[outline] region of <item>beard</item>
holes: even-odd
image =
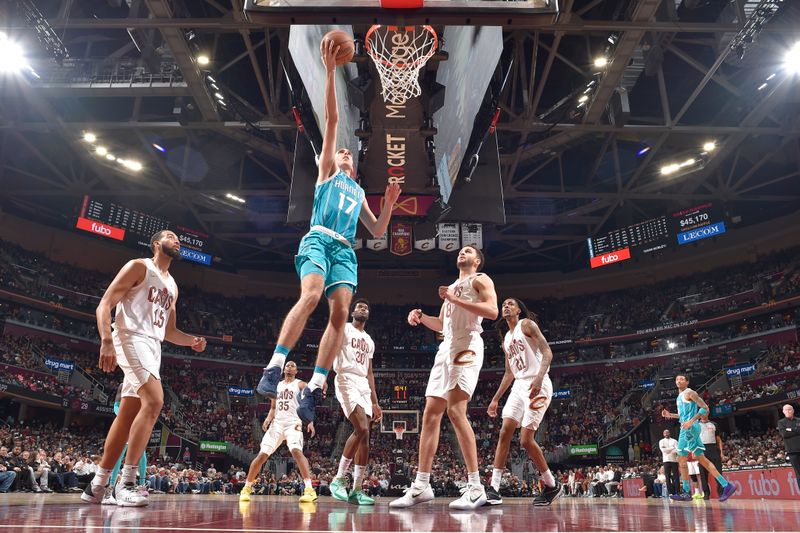
[[[169,257],[173,259],[178,259],[179,261],[181,257],[180,253],[180,249],[177,249],[173,247],[162,247],[162,252]]]

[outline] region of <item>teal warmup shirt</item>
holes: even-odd
[[[324,182],[316,186],[314,197],[313,208],[310,222],[312,227],[316,225],[323,226],[343,236],[349,243],[354,244],[358,221],[365,193],[358,183],[353,180],[341,170]]]

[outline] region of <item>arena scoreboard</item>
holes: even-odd
[[[175,224],[165,219],[123,206],[110,201],[94,198],[87,195],[83,199],[75,228],[107,238],[138,246],[150,247],[149,239],[156,232],[167,229],[175,232],[181,243],[181,253],[182,259],[210,266],[213,257],[209,252],[209,236],[204,233]]]
[[[591,269],[627,260],[638,255],[646,255],[671,246],[679,246],[726,233],[726,227],[722,208],[712,203],[707,203],[637,223],[621,229],[615,229],[604,235],[587,239]]]

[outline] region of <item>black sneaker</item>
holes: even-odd
[[[301,393],[297,409],[297,413],[304,425],[314,421],[315,415],[315,409],[317,405],[321,403],[322,397],[322,388],[318,388],[310,392],[308,386],[306,386]]]
[[[485,485],[486,499],[486,505],[499,505],[503,503],[502,498],[498,491],[494,489],[491,485]]]
[[[548,506],[555,500],[563,494],[562,484],[557,479],[554,487],[549,487],[545,486],[544,490],[534,498],[533,503],[534,506]]]

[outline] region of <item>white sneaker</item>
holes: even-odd
[[[417,487],[413,482],[410,487],[406,489],[403,496],[389,503],[389,508],[405,508],[432,500],[434,499],[434,493],[429,483],[423,488]]]
[[[451,509],[462,510],[472,510],[482,506],[486,503],[486,495],[485,490],[482,484],[473,485],[467,482],[467,485],[461,489],[462,496],[458,499],[450,502],[449,506]]]
[[[127,507],[133,507],[146,506],[148,503],[148,499],[140,495],[133,484],[120,484],[115,487],[113,495],[118,506]]]
[[[88,482],[81,496],[81,500],[85,502],[90,503],[100,504],[104,498],[106,488],[97,487],[93,486],[91,482]]]
[[[102,500],[101,505],[116,505],[117,502],[114,496],[112,487],[106,487],[105,494]]]
[[[147,486],[148,485],[140,485],[136,487],[136,489],[138,494],[145,498],[149,497],[149,492]]]

